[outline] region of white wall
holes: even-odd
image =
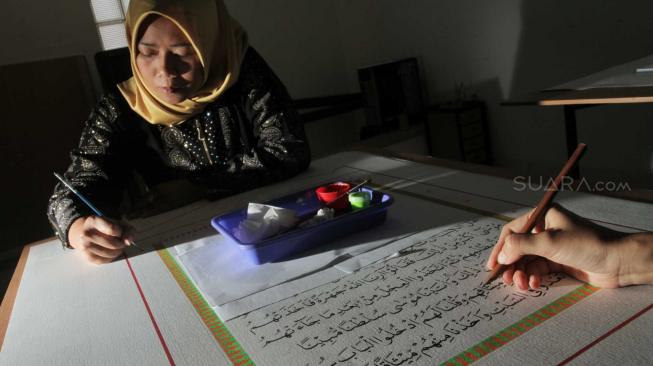
[[[497,79],[507,87],[511,81],[511,63],[516,53],[520,19],[518,10],[515,6],[519,1],[503,1],[481,2],[473,0],[440,1],[416,0],[403,1],[371,0],[340,0],[339,13],[341,21],[341,35],[346,46],[346,57],[348,65],[351,69],[404,57],[417,56],[422,63],[426,80],[432,92],[444,92],[452,90],[455,83],[463,81],[481,81]],[[355,78],[355,74],[350,70],[350,76]]]
[[[380,0],[340,0],[338,11],[350,85],[356,85],[355,69],[362,66],[415,55],[422,64],[430,102],[441,102],[453,98],[455,84],[461,82],[468,86],[468,94],[476,94],[488,104],[493,153],[497,164],[530,174],[554,175],[566,157],[562,108],[500,107],[500,101],[551,86],[621,63],[653,53],[653,22],[651,16],[653,3],[645,0],[631,1],[627,3],[606,0],[546,1],[510,0],[479,1],[475,0],[414,0],[402,1]],[[622,179],[647,188],[653,187],[653,107],[649,105],[599,107],[578,112],[579,139],[589,144],[589,149],[582,163],[583,173],[594,179]]]
[[[346,78],[347,72],[339,31],[336,22],[336,5],[331,1],[282,0],[271,1],[258,0],[225,0],[233,17],[238,19],[248,32],[250,37],[250,42],[264,57],[283,81],[293,97],[322,96],[341,93],[348,87]]]
[[[226,3],[231,13],[248,31],[251,45],[259,51],[284,83],[293,98],[301,98],[341,94],[348,91],[358,92],[357,84],[352,86],[348,77],[349,71],[347,67],[336,16],[337,3],[330,1],[280,0],[274,1],[258,0],[227,0]],[[358,139],[358,132],[364,124],[364,115],[359,112],[352,112],[305,125],[306,134],[314,157],[324,156],[356,143]]]

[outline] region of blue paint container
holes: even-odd
[[[346,235],[364,230],[383,223],[386,219],[388,207],[393,203],[393,198],[389,195],[365,186],[359,190],[369,193],[370,199],[368,207],[356,210],[349,209],[341,211],[332,219],[313,226],[302,228],[296,228],[256,243],[242,243],[234,235],[234,230],[238,228],[240,222],[247,218],[247,208],[216,217],[211,220],[211,225],[232,243],[242,249],[242,253],[250,259],[255,264],[280,261],[296,253],[333,241]],[[323,205],[314,192],[317,187],[267,202],[265,204],[294,210],[302,220],[313,216]]]

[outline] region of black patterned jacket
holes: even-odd
[[[217,100],[207,106],[203,112],[173,127],[152,125],[133,112],[119,93],[109,93],[99,102],[86,121],[78,147],[71,151],[71,164],[63,176],[92,202],[111,217],[120,215],[118,206],[130,178],[136,170],[148,186],[172,180],[186,180],[205,188],[207,198],[219,198],[292,176],[307,168],[310,162],[310,152],[301,123],[284,86],[256,51],[250,47],[245,56],[238,82]],[[93,213],[67,189],[59,183],[49,201],[47,215],[57,235],[66,245],[69,227],[75,219]]]

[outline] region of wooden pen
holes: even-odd
[[[67,180],[57,173],[55,171],[54,175],[58,180],[74,194],[95,213],[96,216],[101,217],[107,217],[95,206],[71,184]],[[130,241],[129,243],[143,252],[145,250],[140,247],[134,241]]]
[[[528,233],[532,231],[538,221],[541,219],[548,209],[553,201],[553,199],[559,190],[563,179],[577,162],[585,151],[586,144],[580,143],[572,155],[565,164],[556,178],[546,187],[546,192],[530,216],[527,222],[518,233]],[[487,276],[484,282],[486,284],[491,282],[499,276],[506,269],[507,265],[498,264]]]

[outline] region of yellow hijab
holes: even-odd
[[[203,110],[205,105],[215,100],[237,81],[242,60],[248,46],[246,32],[229,14],[222,0],[131,0],[126,17],[126,27],[133,77],[117,86],[133,110],[147,121],[153,124],[175,125],[184,121]],[[170,104],[159,99],[145,86],[136,64],[136,58],[139,27],[147,16],[154,14],[166,17],[179,27],[189,40],[198,55],[204,71],[204,81],[198,92],[192,97],[180,103]]]

